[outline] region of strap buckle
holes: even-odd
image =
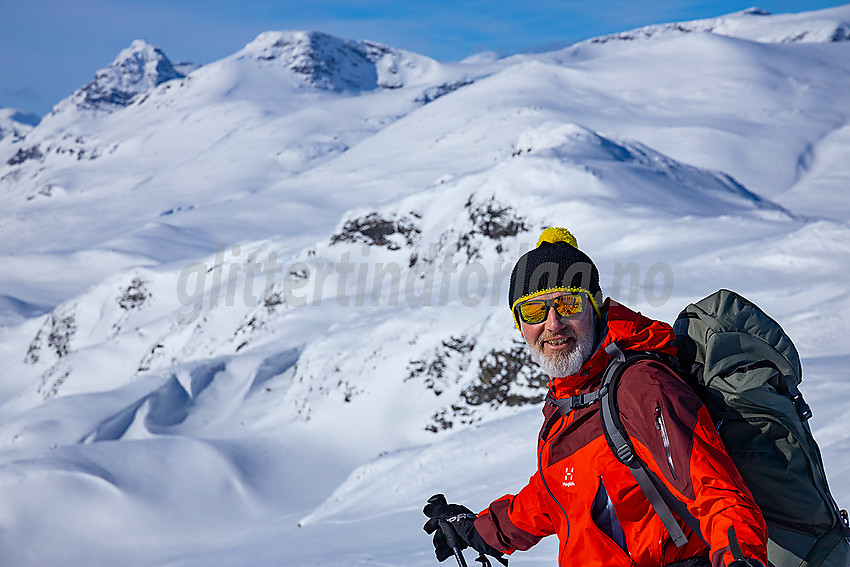
[[[595,391],[571,396],[568,400],[570,410],[580,409],[591,405],[599,400],[603,390],[601,389]]]

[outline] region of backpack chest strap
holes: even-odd
[[[555,407],[558,414],[564,416],[574,410],[590,406],[600,400],[607,392],[607,385],[591,392],[584,393],[561,399],[554,397],[551,392],[547,394],[545,401]]]

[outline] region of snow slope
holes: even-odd
[[[35,126],[0,142],[0,235],[0,465],[0,550],[9,565],[430,565],[434,562],[420,509],[435,491],[475,508],[522,486],[535,469],[534,442],[545,380],[531,363],[504,303],[510,268],[546,225],[568,226],[600,268],[603,292],[649,315],[670,321],[685,304],[724,286],[744,293],[774,316],[794,339],[803,357],[806,394],[836,499],[850,506],[850,490],[840,482],[850,470],[850,435],[838,420],[847,412],[850,296],[846,287],[850,234],[846,156],[850,141],[850,42],[844,41],[850,6],[816,12],[773,16],[747,12],[704,21],[655,26],[582,43],[550,53],[448,63],[366,41],[345,40],[316,32],[266,32],[229,57],[195,69],[172,64],[159,49],[138,41]],[[555,541],[511,560],[517,565],[552,564]]]

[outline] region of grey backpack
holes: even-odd
[[[675,360],[663,360],[689,383],[705,404],[729,453],[763,513],[769,530],[768,559],[773,567],[850,567],[850,532],[845,511],[838,509],[828,487],[820,452],[807,423],[812,414],[799,391],[802,373],[797,349],[778,324],[755,305],[732,291],[721,290],[682,310],[674,325],[678,354]],[[614,358],[603,373],[602,386],[597,391],[565,399],[546,398],[561,414],[599,401],[604,434],[616,457],[628,467],[678,547],[688,540],[670,510],[674,512],[701,538],[699,522],[634,452],[631,442],[621,421],[616,399],[617,385],[624,370],[637,360],[658,357],[647,353],[624,352],[614,342],[605,349]]]
[[[730,290],[721,290],[682,310],[674,325],[680,364],[691,379],[711,415],[728,452],[751,491],[765,518],[769,529],[768,560],[777,567],[849,567],[850,563],[846,512],[840,511],[829,491],[820,452],[807,422],[812,414],[798,388],[802,378],[802,369],[796,348],[780,326],[753,303]]]

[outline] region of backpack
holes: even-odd
[[[812,414],[799,391],[802,374],[798,351],[780,326],[753,303],[730,290],[722,290],[686,307],[679,315],[673,327],[678,351],[676,359],[662,360],[689,384],[707,407],[727,451],[750,490],[768,525],[768,562],[774,567],[850,567],[850,532],[845,511],[839,510],[829,491],[820,452],[807,423]],[[619,416],[616,399],[616,385],[625,368],[639,360],[659,358],[651,353],[625,353],[614,343],[605,349],[614,358],[604,372],[600,389],[590,395],[594,399],[556,400],[559,412],[582,403],[599,401],[603,430],[614,453],[630,470],[678,547],[688,541],[670,510],[674,511],[696,534],[700,534],[699,522],[636,455]]]

